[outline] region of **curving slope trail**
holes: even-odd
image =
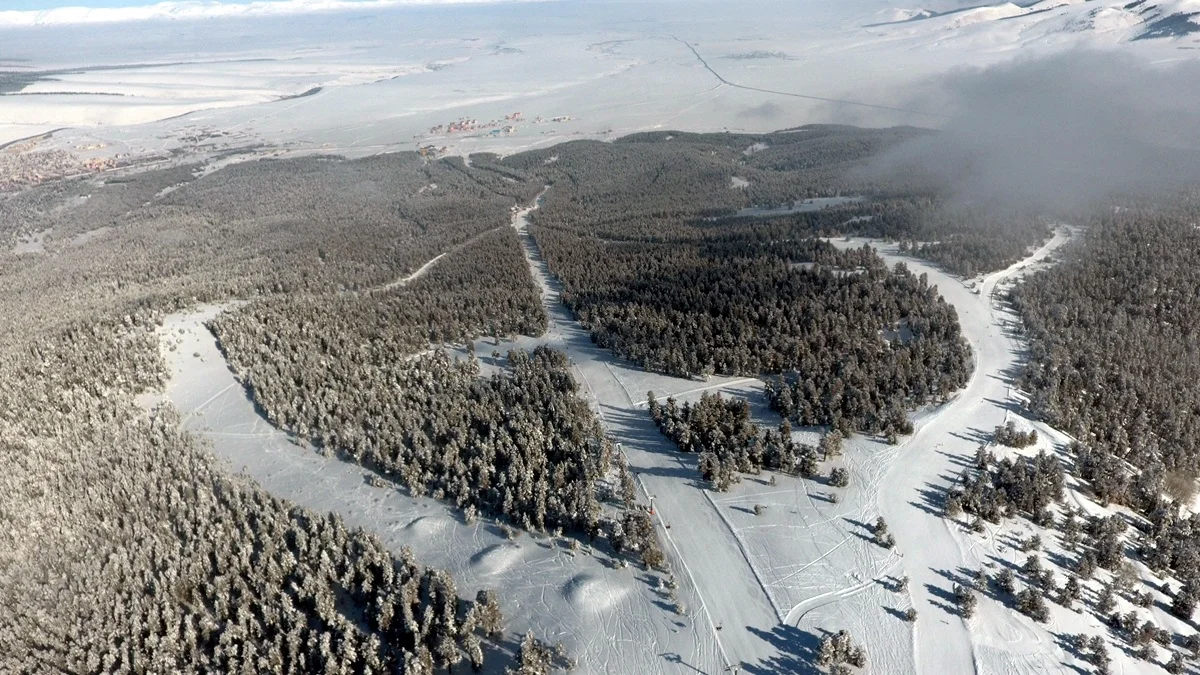
[[[962,568],[977,569],[985,561],[954,528],[921,494],[947,487],[972,459],[977,448],[995,426],[1003,423],[1012,401],[1011,376],[1021,363],[1021,344],[1004,327],[1017,319],[1000,296],[1015,276],[1065,243],[1070,236],[1064,228],[1028,258],[982,279],[979,294],[933,265],[896,254],[895,247],[873,244],[888,263],[904,262],[914,273],[925,273],[957,311],[965,338],[970,342],[975,360],[973,373],[966,387],[953,400],[917,421],[915,434],[904,441],[881,482],[877,500],[878,511],[886,515],[903,555],[900,566],[910,579],[909,593],[920,618],[915,630],[914,659],[917,673],[1005,672],[1023,668],[1008,660],[1019,654],[1022,660],[1044,658],[1043,666],[1050,671],[1059,668],[1054,649],[1040,644],[1028,651],[1015,643],[1039,640],[1010,612],[989,613],[988,621],[973,620],[982,634],[974,639],[967,623],[947,611],[945,595],[951,584],[946,574],[959,574]],[[989,642],[1000,632],[1008,636],[1006,650],[989,649],[985,664],[973,645],[977,641]],[[834,243],[840,247],[863,245],[862,239]]]
[[[701,641],[696,647],[697,656],[715,649],[720,658],[718,672],[742,662],[768,659],[776,650],[757,635],[772,630],[783,617],[759,579],[735,536],[699,480],[694,458],[673,451],[673,445],[658,432],[643,407],[647,390],[669,395],[730,387],[745,383],[745,378],[713,378],[704,386],[697,386],[697,381],[647,373],[597,347],[560,300],[560,287],[527,231],[527,216],[537,205],[518,213],[513,222],[521,236],[533,275],[540,288],[550,324],[547,334],[533,341],[567,352],[586,396],[598,412],[607,431],[619,442],[645,496],[653,497],[660,535],[683,591],[681,597],[691,597],[689,609]],[[663,672],[687,672],[689,667],[677,668],[668,660],[663,662]],[[693,663],[688,655],[682,655],[681,667]]]
[[[530,533],[510,540],[487,518],[467,525],[452,507],[430,498],[416,498],[395,484],[376,485],[375,474],[360,466],[316,453],[265,420],[227,365],[206,322],[235,303],[206,306],[168,316],[159,332],[162,353],[173,375],[163,395],[181,412],[184,427],[206,440],[215,456],[226,461],[230,469],[253,478],[272,494],[320,512],[337,512],[349,526],[362,527],[377,535],[395,553],[408,546],[424,564],[450,570],[464,596],[486,587],[501,590],[508,637],[519,636],[530,630],[551,641],[563,641],[583,673],[720,673],[726,665],[701,601],[683,574],[678,594],[687,609],[679,616],[655,576],[633,566],[622,569],[585,545],[576,553],[563,540]],[[569,338],[577,357],[591,345],[585,333],[561,330],[569,321],[554,313],[559,330],[542,338],[524,338],[525,348],[544,341],[559,347]],[[499,673],[512,662],[503,654],[490,655],[487,672]],[[474,347],[485,362],[496,345],[479,341]],[[588,376],[607,371],[602,362],[589,360]],[[157,397],[144,396],[141,402],[149,408]],[[521,223],[528,209],[513,215]],[[738,603],[728,602],[729,611],[737,611]],[[679,381],[682,389],[695,385]]]

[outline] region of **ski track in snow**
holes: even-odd
[[[521,237],[534,277],[540,288],[551,327],[547,334],[535,342],[565,351],[608,432],[621,442],[621,449],[645,494],[654,497],[660,537],[669,542],[676,563],[686,572],[680,586],[687,584],[702,608],[710,633],[703,638],[716,644],[724,662],[720,670],[741,662],[770,657],[770,646],[752,635],[751,629],[769,631],[778,621],[778,614],[740,548],[733,530],[724,525],[723,517],[698,483],[693,460],[669,449],[669,441],[660,435],[647,414],[638,408],[622,376],[627,380],[652,381],[649,387],[657,392],[694,391],[693,381],[646,373],[618,360],[593,344],[587,332],[575,322],[560,299],[561,287],[548,268],[526,226],[530,209],[519,213],[513,222]],[[688,537],[678,537],[667,526],[672,522],[688,522]],[[725,382],[744,382],[746,378],[721,378]]]
[[[378,288],[376,292],[381,292],[404,286],[413,281],[422,277],[448,253],[442,253],[425,263],[414,272],[402,278],[393,281]]]
[[[897,461],[891,462],[878,495],[878,511],[886,516],[903,554],[901,566],[909,578],[909,594],[919,617],[937,617],[940,621],[936,630],[915,630],[914,661],[917,672],[960,673],[979,672],[979,659],[969,627],[960,617],[946,611],[950,605],[943,599],[952,583],[947,575],[958,575],[962,569],[977,569],[983,560],[964,548],[963,540],[929,500],[922,501],[922,493],[945,489],[972,458],[980,437],[1005,420],[1011,397],[1009,372],[1020,365],[1020,344],[1000,328],[1016,319],[996,292],[1001,283],[1066,243],[1068,236],[1061,227],[1045,245],[1023,260],[984,278],[978,294],[929,263],[897,255],[894,246],[876,246],[880,255],[890,263],[904,262],[913,273],[925,273],[958,313],[964,336],[971,344],[975,365],[967,386],[934,413],[917,422],[915,432],[898,446]],[[1009,630],[1018,635],[1023,631],[1022,619],[1005,610],[979,629],[990,635]],[[1017,664],[1009,662],[1010,652],[998,651],[987,658],[992,667],[1014,668]],[[1054,650],[1038,650],[1044,669],[1057,669],[1060,660]],[[855,239],[843,242],[831,242],[840,247],[860,246],[865,240]]]

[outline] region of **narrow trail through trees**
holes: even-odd
[[[429,498],[415,498],[392,483],[377,487],[373,472],[355,464],[315,453],[269,423],[235,378],[205,323],[237,302],[168,316],[160,333],[164,355],[172,365],[173,379],[165,394],[184,414],[184,426],[211,441],[213,452],[228,461],[231,469],[250,475],[272,493],[315,510],[338,512],[349,524],[373,531],[395,552],[409,545],[424,563],[451,571],[462,588],[504,588],[504,607],[511,608],[509,630],[519,633],[532,629],[545,636],[566,636],[582,672],[674,673],[693,669],[718,673],[748,653],[744,648],[726,654],[716,626],[725,626],[726,641],[737,634],[736,626],[755,625],[767,629],[776,622],[772,611],[748,624],[728,611],[746,604],[735,590],[705,604],[694,589],[711,587],[729,565],[705,565],[699,574],[684,566],[679,594],[686,611],[678,617],[638,571],[609,568],[599,556],[572,553],[551,545],[549,554],[527,537],[516,540],[521,552],[514,563],[493,571],[477,565],[491,547],[512,545],[497,528],[483,521],[468,525],[456,517],[454,508]],[[575,374],[585,388],[597,392],[592,401],[616,439],[626,438],[625,417],[610,410],[610,400],[631,411],[632,401],[608,366],[623,367],[593,345],[559,302],[555,283],[544,268],[535,276],[551,314],[551,332],[539,338],[522,338],[511,347],[531,349],[539,343],[568,352],[576,365]],[[701,554],[709,531],[722,527],[716,513],[708,507],[712,522],[698,525],[682,545],[670,540],[676,560],[691,560]],[[637,475],[649,495],[672,483],[703,505],[702,493],[677,478],[688,473],[686,466],[672,477]],[[637,413],[644,437],[659,438],[644,410]],[[514,212],[511,226],[524,233],[524,219],[538,204]],[[579,605],[610,597],[613,606],[600,613]],[[490,354],[491,341],[479,340],[473,348]],[[644,457],[667,458],[668,452],[644,450]],[[690,388],[694,383],[666,377],[678,388]],[[670,510],[680,523],[686,520],[687,509]],[[723,611],[708,619],[704,608]],[[588,588],[588,593],[571,595],[573,588]],[[666,531],[660,506],[660,535]],[[530,264],[545,264],[533,253]],[[535,246],[527,235],[522,237],[525,246]],[[430,270],[440,256],[422,266]],[[746,642],[762,641],[742,635]]]
[[[675,562],[682,567],[709,625],[709,637],[722,653],[724,669],[745,662],[765,662],[775,650],[751,631],[771,631],[780,616],[732,531],[698,482],[693,458],[682,458],[670,448],[670,443],[658,433],[646,412],[629,395],[621,377],[651,382],[653,390],[667,395],[696,389],[694,381],[662,375],[649,374],[599,348],[561,302],[559,282],[554,278],[527,228],[527,216],[535,206],[518,213],[513,225],[520,233],[533,276],[541,289],[551,329],[540,341],[567,353],[599,412],[607,432],[618,442],[647,497],[654,497],[660,535],[669,541]],[[745,382],[745,378],[713,378],[713,388]],[[670,522],[685,523],[687,529],[667,531]]]
[[[477,242],[488,235],[505,227],[514,227],[518,219],[523,217],[536,208],[542,197],[549,188],[547,185],[535,198],[533,205],[514,212],[512,221],[508,224],[485,230],[458,244],[429,260],[412,273],[372,289],[371,293],[380,293],[404,286],[423,277],[440,261],[445,257],[450,254],[463,249]]]

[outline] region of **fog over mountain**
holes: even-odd
[[[949,181],[962,198],[999,198],[1048,207],[1075,207],[1107,194],[1154,187],[1168,189],[1200,180],[1200,64],[1193,61],[1153,63],[1128,53],[1086,50],[1019,60],[994,67],[962,69],[929,81],[910,104],[949,113],[943,132],[905,144],[879,161],[876,170],[919,169]]]

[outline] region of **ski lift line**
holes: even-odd
[[[945,114],[897,107],[871,103],[781,91],[739,84],[728,80],[714,70],[690,43],[672,34],[673,39],[685,45],[708,71],[722,83],[735,88],[769,94],[831,103],[835,103],[917,115],[941,119],[950,118]]]

